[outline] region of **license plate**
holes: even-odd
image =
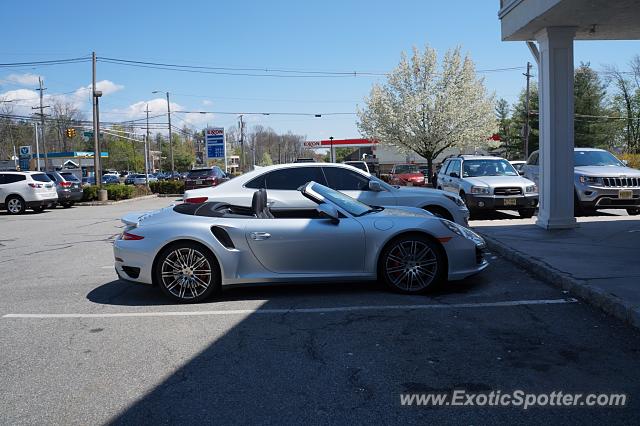
[[[628,200],[633,198],[633,191],[631,190],[619,190],[619,199]]]
[[[201,184],[204,182],[201,180],[196,180],[196,184],[200,185]]]
[[[504,205],[507,206],[516,206],[517,204],[517,199],[513,198],[514,199],[505,198],[504,201]]]

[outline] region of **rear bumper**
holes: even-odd
[[[536,208],[538,204],[538,194],[532,195],[508,196],[482,195],[465,194],[465,200],[468,208],[476,210],[516,210],[530,208]]]
[[[70,202],[68,201],[74,202],[82,200],[83,196],[83,191],[59,191],[58,194],[58,201],[59,203],[66,202]]]
[[[52,198],[25,202],[27,208],[34,208],[43,207],[47,208],[55,206],[58,200],[57,196],[56,198]]]

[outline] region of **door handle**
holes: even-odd
[[[270,234],[266,232],[251,232],[250,235],[251,239],[258,241],[263,240],[265,240],[271,237],[271,234]]]

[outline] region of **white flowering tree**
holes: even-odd
[[[434,159],[447,148],[471,146],[485,144],[496,128],[493,95],[487,95],[482,78],[477,77],[474,64],[468,56],[463,58],[459,47],[446,52],[439,68],[436,50],[427,46],[422,53],[415,47],[409,60],[403,52],[399,65],[389,74],[385,83],[373,86],[363,109],[358,109],[358,128],[365,137],[378,140],[382,144],[391,145],[404,152],[413,151],[427,159],[430,173]]]

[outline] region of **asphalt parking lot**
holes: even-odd
[[[111,241],[121,230],[118,218],[126,212],[148,210],[168,205],[169,199],[152,199],[132,203],[97,207],[82,207],[14,217],[0,215],[0,414],[1,424],[204,423],[246,424],[337,423],[415,424],[428,422],[477,424],[504,423],[628,423],[640,416],[640,333],[497,257],[491,259],[491,266],[480,275],[448,285],[426,296],[405,296],[385,292],[375,283],[354,283],[233,287],[226,290],[220,300],[197,305],[173,305],[153,288],[118,281],[113,268]],[[537,407],[526,409],[511,407],[409,407],[400,405],[401,393],[446,392],[454,389],[478,392],[523,390],[527,392],[624,393],[628,395],[627,407]]]

